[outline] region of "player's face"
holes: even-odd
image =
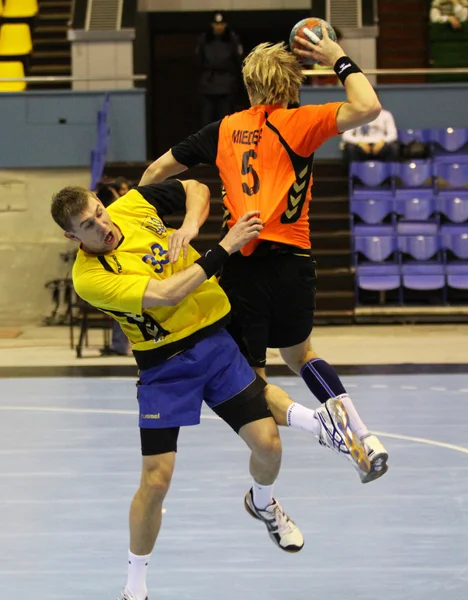
[[[113,223],[109,214],[102,204],[94,195],[90,194],[87,209],[72,220],[72,231],[65,233],[66,237],[81,242],[85,250],[95,254],[104,254],[113,251],[117,246],[121,238],[121,233],[117,226]]]

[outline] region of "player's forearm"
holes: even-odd
[[[355,110],[372,117],[369,122],[375,119],[379,115],[381,108],[378,98],[373,87],[367,78],[363,73],[353,73],[347,77],[344,84],[348,102]]]
[[[183,225],[192,225],[199,229],[204,224],[209,214],[210,206],[210,192],[207,186],[194,180],[184,181],[186,194],[186,214]]]
[[[175,306],[204,282],[207,278],[206,274],[203,268],[199,264],[194,264],[189,267],[163,280],[150,279],[144,295],[142,305],[143,309],[158,306]]]
[[[144,185],[160,183],[169,177],[179,174],[187,170],[187,167],[175,160],[171,151],[168,151],[149,166],[144,173],[138,185]]]

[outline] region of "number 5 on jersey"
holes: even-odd
[[[260,186],[260,182],[259,177],[253,166],[249,163],[250,159],[257,159],[257,153],[252,149],[243,153],[242,162],[242,175],[252,175],[253,182],[252,186],[245,182],[242,183],[242,188],[244,193],[251,196],[259,192]]]

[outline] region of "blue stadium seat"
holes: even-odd
[[[468,163],[454,162],[456,163],[434,163],[434,173],[436,180],[440,179],[444,181],[446,185],[452,188],[459,188],[468,187]],[[437,185],[441,185],[439,181]]]
[[[392,192],[388,190],[363,190],[355,191],[351,197],[350,202],[350,209],[352,214],[361,218],[365,223],[372,224],[380,223],[390,214],[394,212],[394,201]]]
[[[412,261],[401,266],[403,288],[414,290],[437,290],[445,287],[445,278],[444,265],[440,262],[435,261],[425,262]]]
[[[401,252],[410,256],[417,260],[428,260],[438,253],[441,248],[440,239],[438,233],[438,225],[434,222],[401,221],[397,224],[398,248]]]
[[[407,145],[415,141],[427,144],[431,142],[431,130],[427,129],[398,129],[398,139],[401,144]]]
[[[432,215],[437,212],[437,203],[432,190],[423,188],[421,189],[398,189],[395,193],[395,212],[401,216],[408,220],[415,220],[425,221]]]
[[[448,190],[440,191],[437,197],[437,210],[442,214],[455,223],[460,223],[468,221],[468,191],[461,191],[457,192]]]
[[[464,261],[458,261],[456,262],[449,262],[446,266],[447,283],[449,287],[456,289],[468,290],[468,262]]]
[[[430,140],[434,145],[435,154],[437,153],[440,147],[443,151],[450,153],[458,152],[468,144],[468,129],[456,129],[450,127],[443,129],[430,129]]]
[[[408,187],[412,188],[417,187],[428,187],[432,186],[432,161],[428,160],[418,159],[400,163],[396,163],[395,172],[395,176],[397,183],[397,187]]]
[[[401,279],[398,265],[385,263],[366,263],[357,266],[356,269],[357,284],[359,288],[372,291],[387,291],[397,289],[401,286]]]
[[[374,161],[366,161],[364,162],[352,162],[350,165],[350,170],[349,175],[352,182],[355,177],[359,180],[367,187],[375,187],[379,186],[387,180],[393,177],[394,163]]]
[[[442,247],[449,250],[459,258],[462,259],[468,259],[468,223],[466,224],[443,225],[441,228],[441,239]]]
[[[355,251],[361,253],[369,260],[376,262],[384,261],[390,257],[397,249],[395,230],[393,226],[389,225],[357,225],[354,229],[354,245]]]

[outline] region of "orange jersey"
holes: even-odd
[[[245,212],[259,209],[264,228],[259,237],[247,244],[240,252],[249,256],[263,239],[295,246],[306,249],[310,248],[309,208],[313,179],[312,175],[314,152],[328,139],[339,134],[336,122],[336,115],[342,102],[321,105],[309,105],[294,109],[286,109],[276,106],[259,105],[226,117],[222,121],[209,125],[171,149],[176,161],[188,167],[201,163],[217,165],[223,185],[227,224],[230,228]]]
[[[225,190],[224,204],[229,214],[228,227],[232,226],[242,215],[251,210],[259,210],[264,227],[259,237],[242,248],[243,255],[250,255],[262,240],[284,243],[302,248],[310,248],[309,208],[313,178],[312,173],[314,152],[330,137],[337,135],[336,115],[341,102],[316,106],[312,105],[294,109],[260,106],[223,118],[219,132],[218,151],[216,161]]]

